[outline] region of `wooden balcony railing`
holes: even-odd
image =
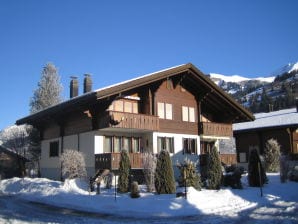
[[[95,166],[96,170],[101,170],[105,169],[114,170],[118,170],[119,168],[120,157],[120,153],[105,153],[101,154],[96,154],[95,157]],[[129,153],[129,156],[132,170],[133,169],[142,169],[143,167],[142,153]]]
[[[157,116],[142,114],[128,113],[124,112],[108,111],[106,115],[101,118],[100,127],[103,128],[115,128],[132,129],[147,130],[154,131],[158,131],[159,129],[159,117]]]
[[[232,124],[227,124],[208,122],[201,122],[200,125],[200,129],[199,131],[201,135],[216,136],[232,137],[233,135]]]

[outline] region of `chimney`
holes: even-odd
[[[84,93],[91,92],[92,88],[92,84],[91,75],[89,74],[85,74],[84,83]]]
[[[77,77],[73,76],[71,76],[70,87],[70,98],[72,98],[78,96],[78,91],[79,89]]]

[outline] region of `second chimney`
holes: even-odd
[[[84,83],[84,93],[91,92],[92,88],[92,84],[91,75],[89,74],[85,74]]]
[[[77,77],[73,76],[71,76],[70,89],[70,98],[72,98],[78,96],[78,91],[79,89]]]

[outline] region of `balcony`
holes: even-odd
[[[128,113],[124,112],[108,111],[106,115],[101,118],[100,123],[100,128],[112,128],[129,129],[133,129],[149,131],[158,131],[159,129],[159,117],[150,115],[142,114]]]
[[[201,122],[200,124],[200,128],[199,132],[201,135],[214,136],[231,137],[233,136],[232,124],[227,124],[208,122]]]
[[[96,170],[101,170],[106,169],[113,170],[117,170],[119,169],[120,155],[122,154],[118,153],[104,153],[102,154],[96,154],[95,157],[95,166]],[[143,167],[142,153],[129,153],[129,156],[131,165],[131,169],[142,169]]]

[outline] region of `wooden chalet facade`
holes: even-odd
[[[250,151],[253,149],[257,149],[261,155],[262,153],[263,155],[266,142],[272,138],[276,140],[281,147],[281,152],[288,154],[292,154],[292,157],[297,157],[298,153],[298,114],[296,108],[291,108],[293,109],[288,109],[266,113],[260,113],[255,115],[256,117],[255,121],[239,123],[233,125],[234,136],[236,140],[237,158],[238,162],[242,164],[245,168],[247,165]]]
[[[81,151],[85,154],[88,175],[92,175],[98,169],[106,169],[117,170],[119,163],[119,154],[122,149],[129,150],[132,169],[142,169],[142,152],[158,153],[161,149],[169,150],[174,163],[182,160],[186,157],[197,161],[200,154],[208,152],[209,148],[221,138],[233,137],[232,124],[236,122],[250,121],[254,119],[251,114],[217,86],[205,75],[193,65],[189,63],[153,73],[111,86],[93,91],[91,91],[89,75],[85,77],[83,95],[77,96],[78,83],[76,79],[71,81],[71,98],[64,102],[19,120],[17,124],[30,124],[39,129],[42,137],[41,175],[48,178],[59,179],[61,166],[59,159],[60,154],[66,149],[73,149]]]

